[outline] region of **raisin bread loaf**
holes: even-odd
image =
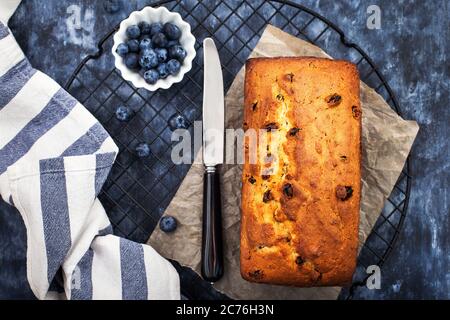
[[[356,264],[360,202],[361,178],[361,110],[359,96],[359,76],[356,66],[349,62],[309,57],[301,58],[257,58],[248,60],[246,65],[244,129],[268,129],[264,139],[259,135],[256,163],[250,163],[251,157],[250,134],[245,137],[245,161],[242,178],[242,211],[240,263],[242,278],[254,282],[300,286],[304,287],[345,285],[350,283]]]

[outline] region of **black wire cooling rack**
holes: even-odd
[[[175,114],[183,115],[192,131],[194,121],[201,119],[203,73],[203,55],[201,43],[205,37],[212,37],[217,45],[223,68],[225,91],[229,88],[234,78],[257,43],[266,25],[271,24],[293,35],[319,46],[332,56],[354,62],[360,71],[361,80],[376,90],[397,113],[401,114],[398,103],[390,87],[367,54],[357,45],[348,41],[343,32],[331,22],[304,6],[288,1],[264,1],[260,0],[242,1],[154,1],[151,6],[166,6],[169,10],[177,12],[191,25],[193,34],[196,38],[197,55],[193,63],[193,67],[181,83],[173,85],[170,89],[153,92],[135,88],[121,78],[120,72],[114,68],[114,59],[111,52],[113,34],[118,30],[118,25],[98,43],[98,52],[85,58],[76,69],[66,85],[67,90],[86,106],[103,125],[121,150],[99,197],[109,216],[116,234],[138,242],[146,242],[189,169],[189,165],[174,165],[170,159],[172,142],[168,120]],[[397,239],[407,210],[411,184],[408,161],[376,224],[363,247],[358,260],[358,267],[351,288],[343,291],[340,298],[351,298],[356,287],[365,284],[367,266],[372,265],[382,266],[388,257]],[[209,298],[204,292],[206,285],[182,269],[182,292],[189,298]],[[114,113],[118,105],[125,105],[134,110],[134,117],[126,124],[115,119]],[[134,155],[134,145],[144,141],[151,145],[152,157],[143,161]]]

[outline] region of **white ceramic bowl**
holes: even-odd
[[[121,22],[119,29],[114,36],[114,44],[112,48],[112,53],[115,58],[115,67],[119,69],[124,79],[131,82],[136,88],[144,88],[150,91],[155,91],[160,88],[167,89],[173,84],[181,81],[186,73],[192,68],[192,62],[196,55],[195,46],[195,39],[191,32],[190,24],[182,20],[181,16],[177,13],[171,12],[164,7],[153,8],[151,7],[146,7],[140,11],[132,12],[129,17]],[[164,79],[160,79],[154,84],[148,84],[138,72],[133,70],[128,69],[124,63],[124,59],[116,53],[117,46],[121,43],[127,41],[126,30],[130,25],[136,25],[142,21],[153,23],[158,22],[165,23],[169,22],[174,24],[180,28],[181,32],[180,45],[186,50],[187,55],[182,64],[179,73],[175,75],[170,75]]]

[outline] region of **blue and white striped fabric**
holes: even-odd
[[[103,207],[97,198],[118,152],[116,145],[104,129],[88,111],[49,77],[31,67],[3,20],[0,25],[0,194],[3,199],[18,209],[25,223],[27,231],[27,276],[30,286],[38,299],[180,299],[178,274],[171,264],[159,255],[149,246],[132,242],[112,235],[112,228]]]

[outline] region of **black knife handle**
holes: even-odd
[[[215,167],[206,167],[204,175],[203,213],[202,246],[202,250],[201,273],[204,280],[211,282],[218,281],[223,275],[224,270],[223,263],[222,232],[221,201],[219,175]]]

